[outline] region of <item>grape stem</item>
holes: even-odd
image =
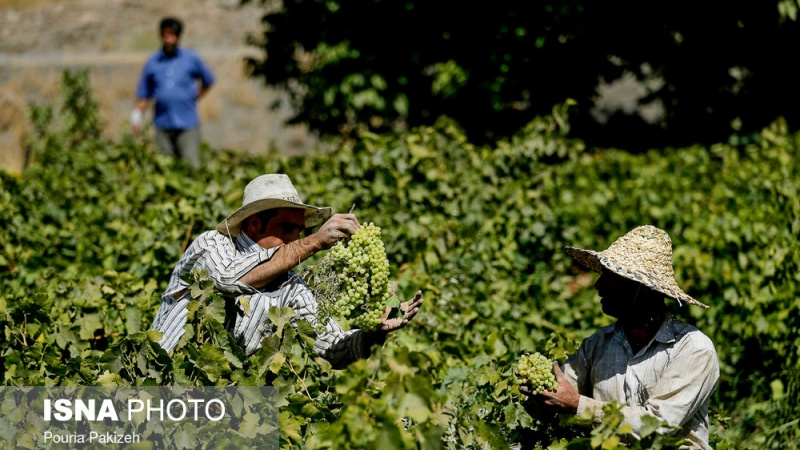
[[[304,381],[304,378],[300,377],[298,373],[295,370],[292,364],[290,359],[287,358],[287,360],[288,366],[291,371],[300,382],[301,383],[304,390],[309,399],[313,400],[313,398],[309,392],[307,387]]]

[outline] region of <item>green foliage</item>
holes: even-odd
[[[797,0],[781,0],[778,4],[778,9],[779,13],[782,18],[791,20],[796,22],[797,17],[798,8],[800,4]]]
[[[641,449],[678,449],[683,445],[690,444],[686,440],[672,434],[679,432],[681,428],[672,426],[654,416],[646,416],[642,418],[643,425],[640,431],[634,435],[630,425],[625,422],[622,410],[623,406],[614,401],[603,407],[603,414],[599,424],[595,425],[587,436],[570,441],[567,446],[552,445],[548,448],[553,449],[557,448],[578,449],[601,449],[606,450],[622,448]],[[568,419],[564,422],[574,425],[591,426],[594,421],[591,413],[587,411],[583,415]]]
[[[491,146],[471,145],[460,128],[448,120],[406,132],[383,135],[370,134],[303,157],[257,156],[220,152],[205,156],[208,164],[198,172],[125,136],[120,141],[105,141],[86,124],[98,123],[92,102],[85,100],[32,108],[37,132],[29,139],[37,157],[21,179],[0,173],[0,326],[0,377],[6,386],[79,385],[136,386],[162,385],[277,386],[282,448],[496,448],[514,444],[559,448],[609,447],[627,433],[612,410],[598,425],[563,424],[531,416],[523,407],[512,374],[520,355],[540,348],[559,360],[574,352],[577,342],[610,320],[602,315],[591,287],[595,276],[584,272],[560,251],[565,244],[600,250],[636,225],[649,223],[668,230],[673,239],[676,276],[684,290],[712,307],[709,311],[672,305],[674,312],[709,335],[718,348],[722,380],[712,400],[711,439],[716,448],[790,448],[798,442],[800,321],[798,292],[800,215],[798,139],[781,120],[764,129],[750,145],[694,146],[635,155],[615,150],[600,153],[567,136],[567,104],[533,120],[514,137]],[[416,319],[367,359],[337,371],[313,352],[314,329],[285,309],[269,311],[274,333],[253,356],[246,357],[223,328],[223,301],[200,272],[190,278],[192,299],[185,337],[170,356],[157,345],[158,334],[148,330],[174,264],[189,241],[239,205],[243,186],[255,176],[271,172],[288,172],[307,202],[345,211],[357,201],[359,216],[380,223],[392,274],[403,300],[422,288],[426,302]],[[65,77],[66,98],[90,95],[84,77]],[[643,437],[639,447],[672,445],[667,437],[655,432]]]
[[[362,131],[383,132],[402,126],[432,125],[441,115],[453,118],[467,131],[471,142],[490,144],[513,135],[536,115],[548,114],[552,105],[573,98],[580,105],[573,115],[574,133],[591,144],[646,150],[658,145],[685,146],[700,142],[707,144],[729,140],[747,143],[778,117],[785,117],[794,131],[800,126],[800,115],[797,111],[799,69],[782,55],[791,54],[800,35],[797,0],[773,0],[725,5],[689,1],[605,2],[572,0],[538,2],[507,0],[484,7],[466,7],[459,1],[298,0],[281,2],[280,7],[264,0],[263,30],[248,41],[262,52],[262,57],[247,59],[254,77],[288,92],[293,112],[292,123],[305,123],[327,135]],[[626,102],[612,94],[598,101],[604,91],[614,90],[600,83],[625,86],[635,97]]]

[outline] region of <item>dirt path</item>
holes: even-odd
[[[272,145],[287,153],[305,153],[316,141],[305,127],[286,127],[283,122],[290,112],[287,108],[270,110],[268,105],[284,96],[245,76],[243,58],[248,55],[259,56],[258,49],[245,45],[246,34],[260,31],[260,19],[267,9],[257,4],[239,7],[235,0],[141,0],[0,0],[0,167],[15,172],[21,171],[24,136],[27,130],[27,106],[29,102],[52,101],[57,99],[60,89],[61,72],[66,69],[88,68],[107,134],[116,135],[129,131],[127,119],[133,104],[134,89],[144,60],[159,47],[157,27],[162,16],[173,15],[183,19],[186,27],[181,45],[199,52],[217,77],[218,82],[200,104],[203,137],[212,147],[260,152]]]

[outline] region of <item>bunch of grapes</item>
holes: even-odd
[[[361,226],[349,241],[342,241],[333,246],[320,262],[315,271],[330,274],[322,281],[326,284],[323,295],[317,290],[321,318],[328,317],[332,315],[349,320],[353,326],[366,331],[374,331],[381,322],[381,317],[391,296],[389,284],[389,265],[379,227],[370,222]]]
[[[558,388],[558,383],[554,374],[552,361],[541,353],[537,352],[530,355],[523,355],[519,361],[517,367],[517,379],[520,384],[527,384],[531,386],[532,393],[535,395],[540,394],[545,390],[554,391]]]

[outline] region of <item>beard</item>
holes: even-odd
[[[168,56],[173,56],[176,52],[177,48],[177,44],[163,44],[162,47],[163,52]]]

